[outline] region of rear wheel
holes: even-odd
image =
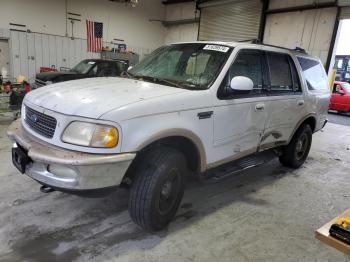
[[[163,147],[152,151],[151,150],[138,166],[136,170],[137,174],[134,182],[131,188],[129,204],[129,212],[131,217],[134,222],[143,228],[150,231],[155,231],[160,230],[166,227],[174,216],[179,206],[183,196],[184,190],[184,183],[186,171],[186,162],[182,153],[172,148]]]
[[[282,149],[282,154],[279,158],[280,162],[285,166],[293,168],[299,168],[305,161],[309,153],[311,147],[312,139],[312,132],[311,128],[308,124],[304,124],[306,125],[301,126],[294,135],[292,139],[289,144]]]

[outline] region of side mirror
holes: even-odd
[[[232,90],[243,91],[252,91],[254,86],[254,85],[253,81],[249,78],[244,76],[236,76],[231,80],[230,87]]]

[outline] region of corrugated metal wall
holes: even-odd
[[[70,68],[74,66],[83,59],[90,58],[99,58],[101,54],[95,53],[87,53],[87,43],[85,39],[72,39],[67,37],[37,33],[29,33],[25,32],[11,31],[10,34],[11,70],[11,74],[14,78],[21,74],[30,82],[34,80],[35,74],[40,71],[40,67],[49,67],[53,65],[58,69],[61,67],[66,67]]]

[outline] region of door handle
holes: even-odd
[[[304,103],[304,100],[299,100],[298,99],[297,104],[300,106],[304,105],[305,101]]]
[[[201,112],[197,114],[198,118],[200,119],[204,119],[211,118],[212,114],[213,116],[213,111],[209,111],[205,112]]]
[[[265,107],[265,105],[263,104],[256,104],[255,106],[255,110],[258,111],[263,111]]]

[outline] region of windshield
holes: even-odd
[[[87,74],[91,68],[95,65],[96,62],[89,60],[84,60],[71,69],[71,71],[81,74]]]
[[[128,72],[133,77],[140,78],[144,80],[157,82],[181,88],[194,89],[208,89],[220,72],[231,52],[232,48],[220,45],[204,44],[200,43],[196,44],[178,44],[162,47],[156,50]]]

